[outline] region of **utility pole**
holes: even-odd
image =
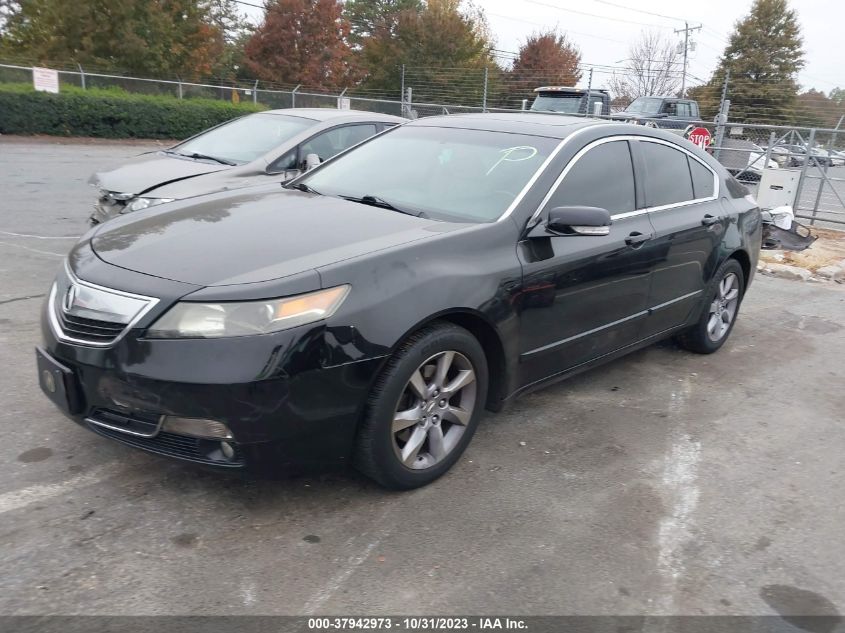
[[[688,60],[689,43],[689,38],[690,32],[702,29],[702,25],[690,27],[689,23],[685,21],[685,29],[675,29],[675,34],[684,32],[684,51],[683,62],[682,85],[680,96],[684,98],[686,87],[686,80]]]

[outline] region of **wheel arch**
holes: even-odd
[[[743,294],[747,289],[749,283],[751,272],[751,259],[748,253],[743,249],[737,249],[730,254],[726,259],[735,259],[740,265],[743,272]]]
[[[506,360],[505,351],[501,336],[497,329],[487,318],[477,311],[466,309],[454,309],[433,314],[422,320],[406,331],[396,342],[390,352],[391,356],[405,340],[419,330],[438,321],[450,323],[463,328],[470,332],[480,343],[487,359],[489,380],[487,400],[484,407],[492,411],[498,411],[502,409],[506,388]]]

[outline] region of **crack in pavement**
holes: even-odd
[[[24,296],[4,300],[0,300],[0,305],[2,305],[19,301],[27,300],[32,299],[42,298],[46,296],[46,292],[41,294]]]

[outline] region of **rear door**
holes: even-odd
[[[632,143],[638,179],[642,183],[648,215],[654,230],[654,248],[658,256],[652,273],[649,297],[649,315],[646,320],[643,333],[645,337],[654,335],[684,323],[699,304],[704,287],[712,272],[718,255],[717,249],[724,233],[726,220],[717,195],[718,177],[713,170],[693,154],[670,142],[644,137]]]

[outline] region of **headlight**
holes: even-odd
[[[174,201],[176,199],[168,198],[154,198],[140,197],[133,200],[126,208],[126,212],[139,211],[157,205]]]
[[[195,303],[191,302],[179,302],[149,328],[147,336],[153,338],[211,338],[244,336],[274,332],[318,321],[329,317],[339,308],[349,291],[350,285],[336,287],[286,298],[247,302]]]

